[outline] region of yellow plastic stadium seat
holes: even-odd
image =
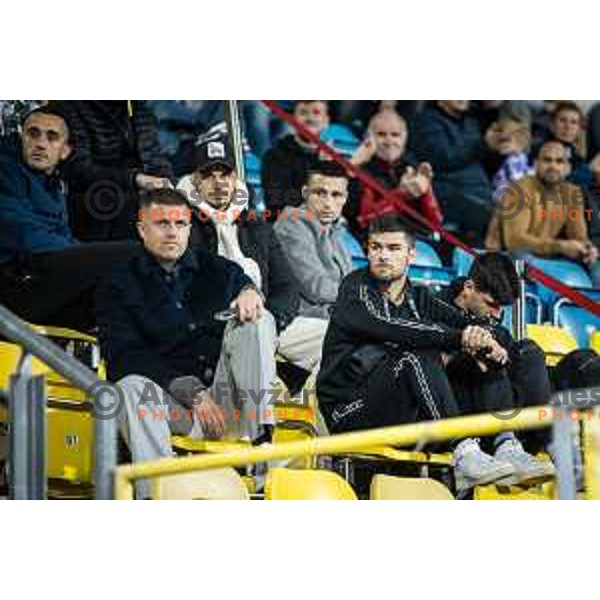
[[[196,439],[184,436],[171,436],[171,443],[173,448],[180,451],[192,453],[219,453],[236,451],[245,448],[250,448],[252,443],[248,440],[238,440],[234,439],[224,440],[214,440]]]
[[[370,500],[453,500],[454,498],[449,489],[441,483],[435,480],[428,478],[404,478],[378,474],[373,477],[370,488]]]
[[[599,355],[600,353],[600,331],[595,331],[591,334],[590,339],[590,348],[597,352]]]
[[[570,352],[578,349],[577,342],[568,331],[560,327],[544,324],[545,325],[529,324],[526,327],[526,333],[527,337],[538,344],[544,352],[547,366],[555,366],[560,360],[563,357]]]
[[[94,422],[90,405],[85,404],[88,399],[85,391],[75,387],[41,361],[33,357],[31,363],[32,373],[45,375],[48,401],[47,456],[47,471],[49,479],[66,480],[74,484],[91,483],[93,467],[93,438]],[[44,326],[32,326],[36,332],[47,337],[95,371],[99,379],[105,379],[104,365],[99,359],[95,338],[86,334],[63,328]],[[21,347],[15,344],[3,341],[0,345],[0,388],[8,388],[11,375],[16,371],[22,352]],[[5,406],[0,411],[0,421],[8,421],[9,415]]]
[[[151,497],[155,500],[249,500],[248,490],[241,476],[233,468],[225,468],[170,475],[153,478],[151,485]]]
[[[507,489],[493,484],[484,486],[478,486],[474,488],[473,497],[474,500],[551,500],[556,499],[556,490],[553,481],[543,485],[526,488],[515,486],[511,486]]]
[[[356,495],[350,485],[341,477],[332,471],[322,470],[299,470],[280,468],[275,468],[268,471],[265,486],[265,500],[357,500]]]

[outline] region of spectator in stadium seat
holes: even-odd
[[[395,110],[385,109],[373,116],[369,124],[368,137],[353,158],[353,163],[389,190],[398,190],[394,198],[385,199],[378,197],[376,193],[362,185],[356,219],[360,229],[366,229],[372,220],[381,214],[402,212],[402,208],[405,203],[418,211],[424,218],[437,225],[442,224],[442,213],[433,192],[431,183],[433,175],[432,167],[427,163],[416,164],[406,157],[406,145],[408,137],[408,129],[405,121]]]
[[[321,161],[313,166],[308,172],[305,184],[302,188],[304,204],[297,209],[288,209],[285,218],[280,217],[274,225],[275,231],[285,254],[300,297],[299,314],[305,317],[328,319],[330,310],[336,299],[339,285],[343,277],[353,269],[351,257],[341,241],[341,236],[345,227],[345,221],[341,214],[348,195],[348,177],[343,167],[331,161]]]
[[[0,266],[0,302],[29,322],[61,326],[87,331],[95,328],[93,297],[98,277],[114,263],[129,256],[132,250],[132,243],[124,242],[80,244],[73,235],[68,224],[66,204],[59,168],[71,153],[70,133],[64,117],[57,108],[43,107],[33,111],[25,118],[20,139],[4,141],[0,147]]]
[[[570,172],[569,151],[560,141],[550,140],[541,145],[535,158],[535,175],[522,178],[501,195],[486,238],[486,247],[490,250],[506,250],[514,254],[523,255],[531,254],[547,258],[557,257],[569,259],[584,265],[589,271],[595,286],[600,285],[600,265],[598,261],[598,250],[589,238],[587,229],[584,196],[581,188],[566,181]]]
[[[299,298],[287,259],[270,223],[256,217],[248,208],[248,191],[235,173],[233,158],[225,140],[210,141],[198,147],[195,172],[183,178],[176,187],[185,194],[194,210],[190,247],[221,255],[238,264],[262,292],[266,300],[266,308],[274,317],[278,334],[277,347],[279,354],[298,366],[311,372],[319,363],[327,322],[323,319],[298,316]]]
[[[275,214],[276,210],[286,206],[298,207],[303,201],[301,190],[305,182],[307,170],[319,160],[319,152],[315,145],[301,136],[298,132],[284,136],[264,155],[262,165],[262,185],[265,195],[267,208]],[[293,115],[300,122],[312,133],[318,136],[329,124],[328,102],[320,100],[300,100],[295,102]]]
[[[161,153],[155,118],[145,101],[53,101],[49,106],[55,106],[64,114],[72,136],[72,154],[62,167],[64,178],[68,185],[68,200],[70,219],[75,236],[84,241],[122,240],[135,237],[135,217],[137,210],[137,194],[141,191],[170,185],[171,167]]]
[[[141,196],[138,229],[144,244],[131,259],[117,265],[98,290],[97,315],[101,348],[107,362],[108,378],[118,383],[123,395],[124,408],[118,416],[121,430],[136,462],[172,455],[171,432],[211,439],[237,437],[258,438],[265,427],[274,422],[270,408],[273,347],[266,355],[263,350],[273,338],[275,324],[271,315],[265,312],[261,295],[255,285],[238,264],[216,255],[189,248],[190,212],[185,196],[177,191],[166,188],[147,192]],[[142,498],[148,495],[147,481],[136,487]]]
[[[446,223],[455,225],[468,239],[472,245],[480,245],[483,241],[491,213],[491,190],[490,183],[481,162],[489,151],[488,144],[480,132],[479,125],[476,119],[469,115],[469,101],[461,100],[440,100],[425,107],[423,111],[415,116],[410,134],[410,149],[416,161],[430,163],[435,174],[433,185],[437,197],[440,202]]]
[[[530,122],[515,116],[506,116],[491,125],[493,132],[490,136],[491,149],[498,155],[499,168],[493,175],[492,183],[494,194],[502,186],[518,180],[527,175],[532,175],[534,171],[528,154],[531,138]]]
[[[593,161],[591,165],[584,159],[586,142],[585,135],[585,115],[577,103],[572,101],[558,101],[554,109],[551,125],[553,138],[559,140],[568,148],[571,168],[567,181],[581,187],[585,201],[585,208],[591,210],[590,217],[587,221],[589,236],[597,247],[600,243],[600,188],[597,184],[595,173],[599,160]]]
[[[577,185],[588,185],[591,181],[591,175],[585,157],[585,116],[582,110],[576,102],[572,101],[558,101],[551,116],[551,131],[554,138],[562,142],[572,150],[572,163],[573,167],[570,176],[570,180]]]
[[[413,288],[407,276],[409,266],[416,256],[414,236],[396,215],[384,215],[370,225],[368,240],[369,267],[351,273],[342,283],[326,337],[317,388],[321,410],[332,432],[342,432],[452,417],[467,412],[484,412],[510,409],[513,405],[512,391],[498,375],[507,363],[508,353],[502,344],[502,335],[488,320],[457,309],[434,295],[426,288]],[[511,482],[529,480],[538,470],[536,461],[524,452],[511,432],[495,437],[495,456],[483,452],[477,440],[467,439],[454,444],[455,472],[458,491],[462,492],[475,485],[502,480]],[[455,360],[462,356],[462,368],[450,378],[444,368],[450,357]]]
[[[490,327],[497,327],[502,318],[502,311],[516,302],[518,293],[518,277],[512,260],[506,255],[494,252],[477,255],[467,277],[459,277],[438,294],[438,298],[483,322],[487,321]],[[498,328],[497,332],[502,335],[502,343],[508,351],[509,361],[507,367],[498,373],[498,377],[510,380],[515,405],[519,407],[544,404],[549,401],[552,392],[543,351],[536,343],[529,339],[513,340],[509,331]],[[460,382],[462,367],[460,360],[448,363],[448,371],[451,378],[457,375]],[[532,435],[522,435],[523,439],[540,449],[546,436]]]

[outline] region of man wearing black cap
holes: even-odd
[[[94,327],[93,294],[98,278],[114,263],[129,256],[133,246],[129,242],[81,244],[75,239],[69,226],[65,198],[59,168],[72,152],[68,125],[61,112],[46,106],[32,111],[25,119],[20,140],[16,145],[7,140],[0,147],[0,277],[0,302],[30,322],[89,330]]]
[[[182,178],[177,186],[180,191],[184,192],[194,210],[193,227],[190,246],[225,257],[238,264],[263,294],[266,300],[267,314],[264,327],[273,316],[275,328],[270,328],[271,334],[265,337],[264,353],[274,361],[275,347],[279,354],[294,364],[308,371],[315,369],[320,359],[322,344],[327,324],[324,319],[298,317],[299,296],[292,277],[290,265],[271,225],[248,209],[248,191],[244,183],[237,177],[230,149],[223,139],[215,138],[200,145],[196,152],[196,172]]]

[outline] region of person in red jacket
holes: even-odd
[[[371,118],[368,130],[368,136],[352,159],[355,164],[385,187],[396,192],[392,197],[384,197],[363,185],[360,195],[355,220],[359,229],[365,230],[374,219],[384,214],[391,213],[402,214],[405,203],[418,211],[425,219],[437,225],[441,225],[443,217],[440,207],[432,189],[433,171],[429,163],[414,164],[406,154],[408,131],[405,120],[393,109],[383,109]]]

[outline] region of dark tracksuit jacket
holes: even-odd
[[[356,403],[356,399],[369,395],[368,387],[380,383],[369,380],[382,363],[388,363],[391,368],[406,353],[410,353],[420,364],[423,375],[438,390],[436,406],[428,408],[429,417],[438,418],[452,416],[460,412],[479,412],[486,409],[491,396],[497,410],[508,408],[511,400],[510,386],[502,370],[490,371],[481,376],[474,359],[461,351],[463,330],[469,325],[486,326],[499,340],[501,331],[471,314],[460,310],[444,299],[438,297],[426,288],[413,288],[409,283],[404,301],[399,307],[391,303],[379,292],[376,282],[365,269],[351,273],[342,283],[325,340],[321,368],[317,383],[318,398],[326,418]],[[374,398],[367,400],[390,405],[390,412],[401,416],[401,422],[411,421],[416,413],[410,407],[424,400],[417,397],[401,381],[396,390],[401,392],[401,398]],[[455,365],[451,373],[445,371],[439,359],[441,353],[452,354]],[[377,410],[382,418],[377,422],[367,420],[369,426],[381,426],[391,424],[379,405]],[[409,409],[397,411],[393,402],[408,403]],[[452,391],[447,384],[448,379],[452,385]]]

